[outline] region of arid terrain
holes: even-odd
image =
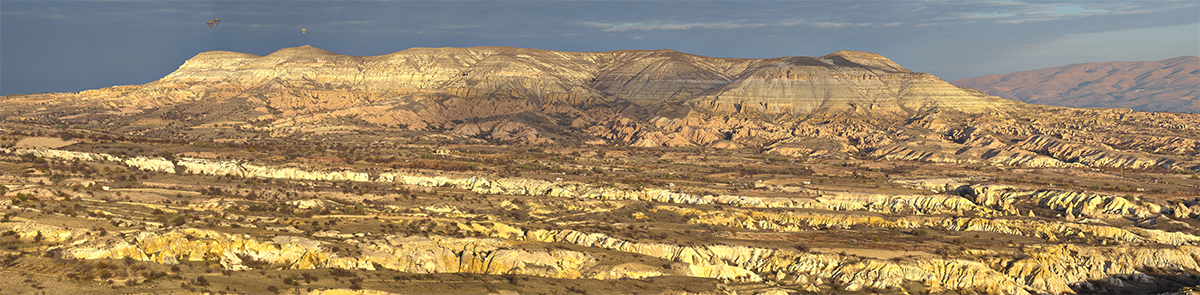
[[[1104,62],[1086,63],[950,81],[955,85],[973,88],[988,94],[1032,103],[1059,106],[1097,108],[1131,108],[1135,110],[1150,111],[1200,113],[1200,56],[1182,56],[1165,60],[1136,62]]]
[[[760,59],[712,58],[671,51],[562,52],[504,47],[416,48],[378,56],[346,56],[304,45],[261,56],[230,52],[203,52],[157,82],[74,92],[0,96],[0,294],[1016,294],[1129,294],[1196,293],[1200,279],[1200,115],[1042,106],[991,96],[909,70],[878,54],[842,50],[825,56]]]

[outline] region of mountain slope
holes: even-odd
[[[187,61],[175,72],[131,92],[89,92],[80,95],[89,98],[103,98],[141,107],[198,99],[225,99],[235,97],[259,97],[267,93],[278,97],[262,102],[271,107],[285,110],[302,101],[313,99],[325,101],[348,99],[347,103],[378,100],[401,95],[436,95],[473,99],[524,99],[539,104],[547,103],[580,106],[608,106],[630,103],[645,105],[668,101],[706,101],[729,106],[744,103],[772,103],[787,106],[770,112],[798,112],[808,114],[818,109],[842,110],[873,104],[886,109],[914,107],[903,95],[930,92],[945,96],[935,101],[955,109],[973,110],[979,107],[999,107],[1004,101],[958,89],[928,74],[915,73],[873,53],[843,51],[822,57],[791,57],[767,59],[736,59],[703,57],[669,50],[643,51],[636,50],[582,53],[499,47],[455,48],[415,48],[381,56],[344,56],[309,46],[283,49],[263,57],[229,52],[205,52]]]
[[[251,294],[506,294],[523,293],[662,294],[1136,294],[1190,292],[1200,281],[1200,114],[1043,106],[994,97],[907,69],[876,53],[841,51],[819,57],[756,59],[709,58],[669,50],[578,53],[500,47],[411,49],[380,56],[346,56],[310,47],[295,47],[262,56],[228,52],[203,52],[158,82],[71,93],[0,96],[0,245],[4,245],[0,285],[11,293],[124,294],[134,293],[209,294],[214,290]]]
[[[1104,108],[1129,108],[1149,111],[1200,112],[1200,56],[1183,56],[1159,61],[1091,63],[1075,64],[1065,66],[951,81],[955,85],[974,88],[988,94],[1032,103],[1062,106]]]
[[[346,56],[307,46],[283,49],[265,56],[220,51],[201,53],[158,81],[72,93],[15,95],[0,97],[0,122],[17,129],[38,128],[136,136],[185,142],[250,143],[318,140],[358,144],[386,140],[429,142],[551,144],[619,144],[643,147],[706,147],[808,157],[874,157],[883,159],[1029,166],[1193,169],[1200,166],[1194,157],[1200,149],[1200,115],[1059,108],[1026,104],[955,86],[929,74],[913,72],[876,53],[841,51],[819,57],[786,57],[766,59],[711,58],[667,50],[644,51],[566,52],[505,47],[447,48],[415,48],[378,56]]]

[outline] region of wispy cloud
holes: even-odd
[[[67,19],[66,15],[55,13],[38,12],[20,11],[13,11],[0,11],[0,16],[11,18],[23,17],[26,18],[34,18],[46,20],[58,20]]]
[[[666,30],[720,29],[747,29],[767,27],[779,27],[806,26],[818,28],[835,28],[855,26],[872,26],[876,24],[870,23],[832,22],[817,22],[802,20],[788,20],[768,23],[760,22],[748,23],[738,22],[680,23],[666,23],[657,21],[645,22],[617,23],[587,22],[577,22],[576,24],[588,27],[598,28],[605,32],[649,31]],[[901,23],[895,23],[891,26],[899,25]]]
[[[653,22],[615,23],[585,22],[579,23],[584,26],[599,28],[606,32],[644,31],[665,30],[714,29],[724,29],[747,28],[761,27],[766,25],[760,23],[744,24],[728,22],[710,23],[664,23],[655,21]]]
[[[374,21],[340,21],[330,22],[329,25],[364,25],[369,24],[373,22]]]
[[[849,23],[827,22],[816,22],[814,23],[810,23],[811,26],[821,28],[836,28],[853,25]]]
[[[438,27],[438,28],[445,29],[463,29],[474,28],[478,28],[483,27],[480,25],[443,25]]]

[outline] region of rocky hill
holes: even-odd
[[[361,103],[427,96],[456,97],[466,99],[521,99],[536,104],[561,104],[577,106],[650,105],[667,102],[699,102],[731,112],[747,112],[751,109],[767,114],[809,115],[819,110],[878,109],[892,112],[943,107],[975,112],[1007,105],[1002,101],[952,86],[930,75],[912,72],[879,55],[865,52],[841,51],[820,57],[790,57],[767,59],[734,59],[697,56],[670,50],[579,53],[500,47],[452,48],[415,48],[385,55],[364,57],[340,55],[310,46],[282,49],[266,56],[217,51],[202,53],[184,63],[179,69],[160,80],[133,88],[111,88],[79,95],[89,99],[104,99],[138,107],[169,105],[195,100],[216,101],[244,99],[286,115],[311,112],[315,99],[335,108]]]
[[[263,120],[290,119],[302,124],[335,110],[339,116],[353,116],[376,125],[405,125],[418,130],[431,126],[443,127],[454,120],[483,119],[525,112],[552,114],[571,111],[543,109],[549,106],[599,107],[646,106],[681,104],[711,112],[749,116],[784,116],[797,117],[856,111],[905,118],[922,111],[940,108],[976,113],[1012,105],[1005,101],[953,86],[930,75],[912,72],[879,55],[865,52],[840,51],[821,57],[790,57],[767,59],[737,59],[704,57],[668,50],[579,53],[500,47],[455,48],[415,48],[385,55],[364,57],[340,55],[308,46],[282,49],[266,56],[219,51],[202,53],[184,63],[178,70],[157,81],[143,85],[117,87],[53,96],[55,100],[79,100],[123,110],[125,115],[158,111],[163,119],[194,122],[208,118]]]
[[[1200,113],[1200,56],[1182,56],[1158,61],[1085,63],[951,81],[955,85],[977,89],[988,94],[1038,104],[1073,107],[1102,108],[1131,108],[1135,110]]]
[[[84,132],[104,132],[190,142],[242,143],[284,138],[358,141],[366,134],[443,140],[535,144],[574,143],[611,143],[641,146],[698,146],[728,149],[754,149],[781,155],[842,157],[859,153],[889,159],[1030,165],[1194,169],[1198,163],[1191,158],[1200,148],[1196,115],[1054,108],[1022,104],[952,85],[928,74],[913,72],[877,54],[844,50],[820,57],[787,57],[767,59],[709,58],[669,50],[580,53],[501,47],[455,48],[415,48],[379,56],[346,56],[307,46],[282,49],[266,56],[217,51],[199,54],[162,79],[142,85],[122,86],[72,93],[4,96],[0,115],[7,123],[65,126]],[[1182,67],[1186,59],[1173,62]]]
[[[109,294],[860,294],[1147,294],[1195,292],[1200,275],[1200,114],[1053,107],[1003,99],[914,72],[874,53],[841,51],[819,57],[756,59],[710,58],[667,50],[578,53],[500,47],[411,49],[380,56],[347,56],[305,46],[261,56],[229,52],[203,52],[157,82],[68,93],[0,96],[0,293]]]

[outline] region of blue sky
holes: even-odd
[[[508,46],[568,51],[604,51],[626,49],[671,49],[704,56],[751,58],[824,55],[839,50],[858,50],[879,53],[914,71],[927,72],[949,80],[1088,62],[1158,60],[1185,55],[1200,55],[1200,0],[1168,1],[851,1],[252,1],[0,1],[0,94],[77,91],[119,85],[142,84],[161,78],[198,53],[217,49],[265,55],[281,48],[309,45],[347,55],[382,55],[414,47]],[[223,22],[210,29],[205,22],[218,16]]]

